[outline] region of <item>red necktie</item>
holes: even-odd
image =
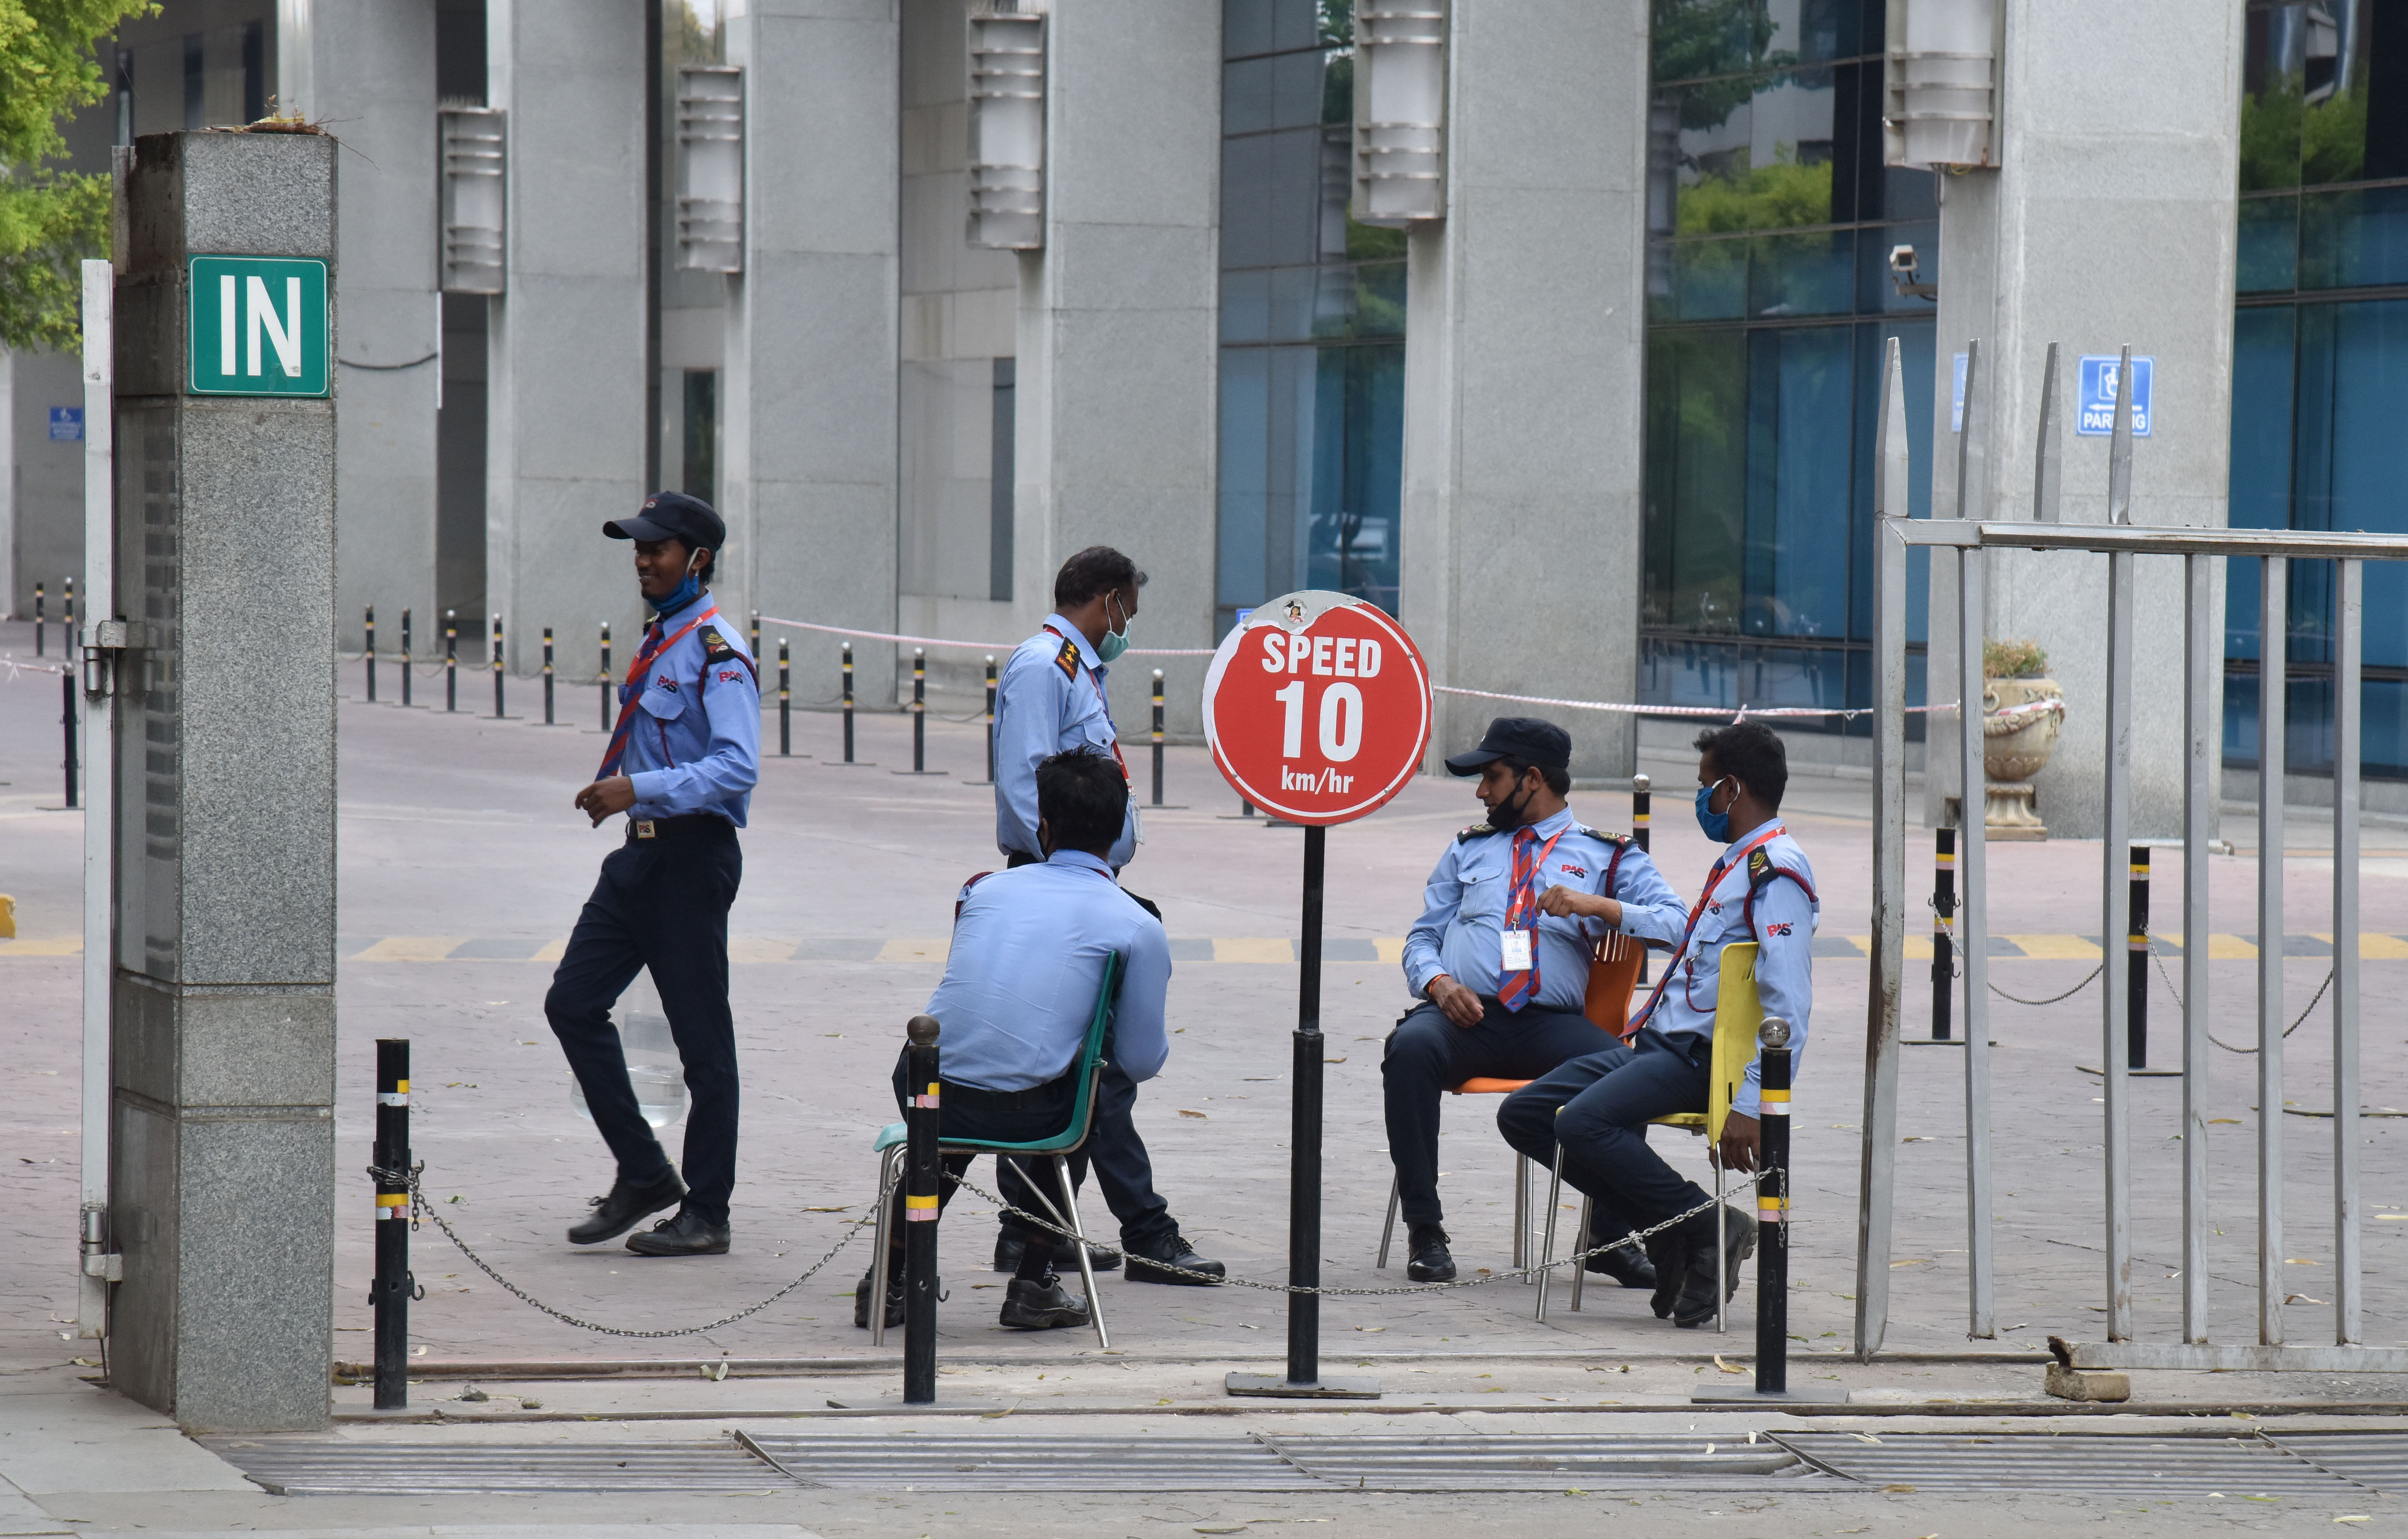
[[[1537,842],[1534,831],[1525,827],[1515,832],[1507,908],[1503,928],[1509,932],[1517,929],[1531,930],[1530,967],[1503,973],[1500,977],[1498,995],[1500,1005],[1509,1012],[1517,1012],[1534,997],[1539,984],[1539,972],[1535,942],[1535,906],[1534,879],[1539,860],[1535,852]]]

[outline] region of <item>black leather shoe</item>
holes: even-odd
[[[1449,1236],[1440,1224],[1409,1226],[1407,1277],[1415,1282],[1444,1282],[1455,1279],[1456,1268],[1448,1247]]]
[[[1654,1315],[1659,1318],[1670,1318],[1687,1269],[1690,1243],[1688,1237],[1676,1230],[1654,1234],[1644,1244],[1656,1281],[1650,1303]]]
[[[1623,1288],[1654,1290],[1658,1284],[1658,1276],[1654,1265],[1638,1247],[1627,1243],[1589,1257],[1584,1266],[1589,1274],[1609,1276]]]
[[[901,1326],[905,1319],[905,1292],[904,1280],[899,1267],[889,1273],[884,1324],[889,1329]],[[875,1265],[866,1272],[857,1286],[854,1296],[853,1324],[858,1328],[867,1329],[869,1325],[869,1303],[875,1278]]]
[[[1756,1220],[1728,1207],[1722,1209],[1722,1238],[1726,1291],[1717,1294],[1713,1242],[1693,1243],[1686,1274],[1672,1311],[1675,1325],[1684,1329],[1696,1328],[1713,1319],[1719,1304],[1738,1290],[1741,1264],[1753,1254],[1756,1242]]]
[[[681,1256],[720,1255],[727,1253],[732,1234],[729,1226],[710,1224],[689,1208],[681,1207],[678,1213],[655,1225],[652,1230],[629,1234],[625,1247],[636,1254],[651,1256]]]
[[[1015,1277],[1007,1287],[1007,1296],[1001,1306],[999,1321],[1008,1328],[1038,1330],[1087,1325],[1090,1321],[1089,1307],[1083,1299],[1067,1293],[1060,1286],[1060,1277],[1050,1274],[1042,1279]]]
[[[626,1233],[651,1214],[682,1203],[687,1191],[676,1173],[672,1170],[649,1186],[632,1187],[624,1178],[616,1180],[609,1195],[592,1199],[589,1217],[567,1230],[567,1238],[571,1244],[589,1245],[604,1242]]]
[[[1194,1286],[1215,1286],[1226,1275],[1225,1263],[1202,1257],[1175,1231],[1147,1247],[1130,1247],[1126,1275],[1128,1281]],[[1168,1266],[1208,1274],[1210,1278],[1190,1276],[1165,1269]]]
[[[1016,1274],[1025,1248],[1023,1235],[1011,1231],[999,1231],[994,1253],[993,1271],[1008,1275]],[[1078,1269],[1077,1243],[1064,1237],[1055,1246],[1050,1261],[1056,1273],[1067,1274]],[[1090,1247],[1090,1266],[1096,1273],[1117,1270],[1121,1264],[1119,1256],[1098,1251]]]

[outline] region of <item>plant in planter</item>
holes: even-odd
[[[2029,783],[2050,759],[2063,723],[2064,703],[2059,684],[2047,677],[2047,656],[2036,642],[2028,639],[1984,642],[1983,730],[1985,785],[1985,837],[1995,840],[2045,840],[2048,831],[2034,810],[2035,788]]]

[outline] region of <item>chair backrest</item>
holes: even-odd
[[[1077,1095],[1068,1125],[1083,1138],[1092,1119],[1103,1059],[1103,1047],[1124,976],[1125,959],[1121,952],[1107,953],[1096,1003],[1078,1057]]]
[[[1630,1001],[1635,991],[1645,953],[1643,943],[1621,933],[1609,931],[1594,944],[1584,999],[1584,1014],[1592,1023],[1622,1038],[1629,1035]]]
[[[1722,949],[1712,1055],[1707,1138],[1718,1144],[1727,1116],[1749,1065],[1756,1058],[1758,1034],[1764,1017],[1756,979],[1758,943],[1752,941],[1729,944]]]

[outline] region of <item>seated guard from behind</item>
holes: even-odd
[[[1110,755],[1082,749],[1051,755],[1037,767],[1038,837],[1046,860],[975,878],[963,891],[944,978],[925,1010],[939,1022],[940,1129],[943,1137],[1026,1143],[1056,1135],[1068,1123],[1078,1093],[1078,1061],[1111,954],[1125,959],[1105,1053],[1135,1082],[1154,1077],[1168,1060],[1165,1010],[1172,962],[1159,918],[1116,884],[1109,861],[1126,815],[1127,779]],[[1088,1323],[1088,1302],[1064,1290],[1053,1267],[1055,1236],[1006,1214],[1002,1220],[1024,1243],[999,1314],[1004,1326],[1039,1330]],[[1028,1194],[1029,1179],[1042,1180],[1048,1196],[1060,1201],[1049,1168],[1022,1173],[1011,1159],[997,1185],[1006,1202],[1034,1213],[1049,1211]],[[893,1228],[885,1322],[901,1324],[904,1305],[902,1224]],[[939,1201],[949,1200],[973,1155],[947,1155]],[[856,1293],[855,1325],[868,1325],[872,1275],[865,1275]],[[897,1106],[909,1104],[908,1048],[893,1073]],[[1084,1153],[1070,1157],[1074,1182],[1084,1180]]]
[[[1819,913],[1811,866],[1777,815],[1786,781],[1785,750],[1778,735],[1758,722],[1742,722],[1700,734],[1697,819],[1709,837],[1726,845],[1655,991],[1635,1015],[1633,1042],[1579,1057],[1509,1097],[1497,1114],[1506,1142],[1534,1161],[1552,1163],[1560,1139],[1565,1179],[1594,1199],[1598,1231],[1627,1233],[1709,1203],[1703,1190],[1673,1171],[1645,1141],[1645,1124],[1659,1116],[1707,1111],[1723,948],[1751,939],[1759,946],[1754,973],[1763,1012],[1790,1023],[1792,1052],[1802,1056],[1812,1006],[1812,946]],[[1654,1312],[1689,1329],[1712,1320],[1717,1308],[1715,1246],[1725,1247],[1724,1273],[1732,1290],[1755,1242],[1755,1220],[1726,1205],[1707,1211],[1647,1242],[1657,1277]],[[1752,1173],[1760,1145],[1760,1060],[1751,1060],[1720,1140],[1720,1157],[1727,1169]]]
[[[1445,1281],[1455,1275],[1437,1190],[1440,1097],[1445,1089],[1475,1076],[1531,1080],[1610,1041],[1583,1013],[1593,944],[1610,930],[1669,948],[1679,936],[1681,906],[1647,855],[1626,837],[1583,827],[1567,805],[1570,740],[1561,727],[1539,719],[1498,718],[1477,748],[1447,760],[1450,773],[1480,777],[1477,792],[1489,816],[1456,836],[1427,880],[1425,912],[1407,939],[1402,961],[1411,990],[1426,1002],[1405,1016],[1389,1037],[1383,1063],[1386,1128],[1408,1233],[1409,1275],[1416,1281]],[[1634,1288],[1656,1285],[1646,1260],[1632,1247],[1592,1259],[1591,1267]],[[1592,1245],[1611,1243],[1626,1232],[1601,1227]]]

